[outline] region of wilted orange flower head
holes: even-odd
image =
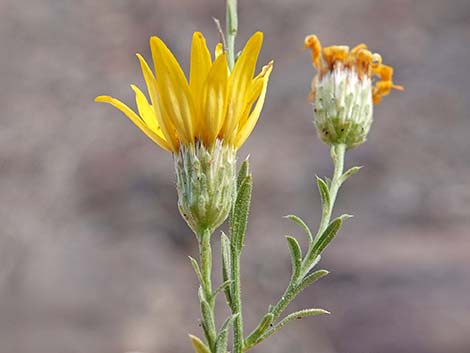
[[[382,97],[388,95],[392,89],[403,90],[402,86],[393,83],[393,67],[383,64],[381,55],[377,53],[372,53],[368,48],[366,44],[362,43],[350,50],[348,46],[331,46],[323,48],[319,40],[316,35],[310,35],[305,38],[304,47],[312,50],[312,63],[317,71],[317,75],[312,84],[312,99],[315,95],[315,87],[314,83],[319,80],[327,73],[332,71],[337,67],[354,70],[357,74],[359,79],[377,77],[378,79],[372,87],[372,93],[373,103],[377,104],[381,101]]]

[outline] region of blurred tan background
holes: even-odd
[[[325,45],[367,43],[396,68],[396,82],[405,86],[407,92],[391,94],[375,110],[375,120],[368,143],[349,153],[346,164],[367,166],[346,184],[339,197],[337,211],[354,214],[320,264],[333,272],[302,294],[289,310],[314,306],[330,310],[333,315],[296,321],[253,351],[260,353],[470,353],[470,121],[469,112],[470,2],[466,0],[319,1],[315,0],[240,0],[240,30],[237,44],[239,49],[253,31],[263,30],[266,37],[259,64],[274,58],[275,64],[264,112],[255,131],[240,152],[240,159],[250,153],[255,182],[252,214],[243,261],[243,291],[248,331],[281,292],[288,281],[290,262],[283,234],[304,235],[281,216],[295,212],[315,227],[319,220],[319,198],[314,187],[314,175],[331,175],[328,148],[316,139],[307,94],[313,70],[302,46],[305,34],[316,33]],[[224,1],[164,0],[0,0],[0,353],[122,353],[130,350],[151,353],[191,352],[186,332],[200,335],[196,280],[186,255],[197,255],[196,242],[177,212],[172,157],[149,141],[116,110],[92,102],[96,94],[111,94],[133,104],[129,83],[143,84],[135,52],[149,58],[148,37],[156,34],[163,38],[187,69],[191,32],[204,31],[212,47],[218,38],[211,16],[224,18]]]

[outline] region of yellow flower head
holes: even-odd
[[[254,77],[257,60],[263,42],[263,34],[259,31],[251,37],[236,62],[231,73],[228,67],[226,55],[220,43],[216,48],[214,61],[207,47],[205,39],[201,33],[197,32],[193,34],[189,83],[175,57],[159,37],[150,38],[150,44],[155,72],[155,76],[141,55],[137,53],[150,98],[150,102],[138,87],[131,85],[136,95],[138,114],[120,101],[109,96],[98,96],[95,101],[109,103],[121,111],[152,140],[167,151],[178,153],[181,145],[189,146],[199,142],[210,148],[217,140],[221,140],[224,144],[237,149],[244,143],[252,131],[259,117],[264,103],[268,81],[272,68],[272,62],[265,66],[258,75]]]
[[[315,97],[316,91],[316,82],[320,81],[324,75],[332,71],[337,67],[355,71],[360,80],[366,79],[370,79],[375,75],[378,79],[372,87],[372,95],[373,103],[377,104],[381,101],[382,97],[388,95],[392,89],[403,91],[404,87],[394,84],[392,79],[393,73],[393,67],[382,64],[382,59],[380,54],[369,51],[367,45],[363,43],[358,45],[351,50],[346,46],[333,46],[322,48],[320,41],[315,35],[310,35],[305,38],[304,47],[312,50],[312,63],[317,71],[317,75],[312,83],[312,90],[311,95],[312,101]]]

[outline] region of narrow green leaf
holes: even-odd
[[[324,180],[325,182],[328,187],[328,189],[331,185],[331,179],[329,177],[325,177]]]
[[[323,269],[321,270],[315,271],[315,272],[311,274],[306,276],[302,281],[300,285],[299,284],[298,292],[300,292],[321,278],[329,274],[329,271]]]
[[[209,348],[197,337],[193,335],[190,334],[189,336],[191,340],[195,353],[211,353]]]
[[[295,223],[303,229],[307,236],[310,243],[313,242],[313,236],[309,228],[303,220],[299,217],[295,215],[288,215],[284,217]]]
[[[247,223],[251,200],[252,186],[252,179],[251,174],[245,178],[244,183],[242,183],[238,192],[230,222],[230,227],[231,235],[230,233],[231,245],[239,252],[241,251],[243,246]]]
[[[217,337],[215,346],[216,348],[216,353],[226,353],[227,351],[228,331],[232,323],[239,314],[236,314],[226,319],[221,328],[220,331],[219,335]]]
[[[356,166],[351,168],[342,175],[341,179],[341,183],[345,182],[348,178],[357,173],[364,167],[362,166]]]
[[[329,272],[325,270],[319,270],[307,276],[297,285],[294,288],[290,295],[291,297],[289,301],[291,301],[297,297],[297,295],[307,287],[328,274]]]
[[[344,220],[353,217],[350,215],[343,215],[334,219],[323,233],[318,239],[313,248],[313,252],[317,254],[321,254],[321,253],[329,244],[334,238],[341,227]]]
[[[220,292],[225,291],[227,287],[229,287],[232,281],[231,280],[227,280],[221,284],[214,292],[212,296],[213,296],[214,299]]]
[[[222,264],[222,276],[224,283],[228,281],[231,283],[231,268],[230,245],[230,240],[226,234],[222,231],[221,242]],[[224,288],[225,297],[227,302],[230,307],[232,307],[232,298],[230,290],[230,286]]]
[[[193,257],[189,256],[188,256],[191,262],[193,268],[195,272],[200,283],[203,283],[202,276],[202,274],[199,267],[198,263]]]
[[[211,307],[206,299],[203,291],[201,287],[199,288],[198,294],[200,303],[202,319],[202,327],[206,336],[207,337],[211,337],[209,344],[210,345],[212,345],[215,339],[215,335],[211,334],[216,332],[215,331],[215,327],[208,327],[205,325],[212,323],[212,311]]]
[[[321,255],[317,255],[306,271],[303,273],[308,273],[318,264],[321,259]]]
[[[245,348],[247,348],[251,347],[264,332],[268,329],[269,329],[274,319],[274,315],[271,313],[267,313],[263,318],[258,325],[250,334],[245,341],[245,345],[244,343]]]
[[[318,189],[321,196],[323,210],[329,210],[330,206],[330,194],[328,185],[322,179],[317,176],[316,178],[317,184]]]
[[[269,337],[292,320],[301,319],[306,317],[319,315],[326,314],[331,314],[327,311],[322,309],[305,309],[292,313],[287,316],[277,324],[270,330],[260,337],[258,339],[256,343],[259,343]]]
[[[302,260],[302,254],[300,246],[296,239],[290,236],[286,236],[286,237],[291,255],[292,269],[292,278],[295,282],[299,275],[301,270]]]
[[[237,179],[237,190],[239,190],[246,177],[248,177],[250,173],[249,166],[249,157],[247,157],[242,163],[240,167]]]

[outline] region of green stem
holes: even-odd
[[[212,283],[211,279],[212,263],[212,252],[210,240],[212,232],[208,229],[201,231],[198,237],[199,241],[199,246],[201,273],[202,283],[201,281],[202,295],[201,301],[206,301],[208,308],[204,308],[205,304],[201,302],[202,323],[204,327],[204,331],[208,344],[212,351],[215,351],[215,344],[217,332],[215,324],[214,311],[215,300],[212,294]]]
[[[235,39],[238,29],[237,1],[238,0],[226,0],[226,43],[227,47],[226,47],[228,62],[230,70],[232,70],[235,62]]]
[[[343,181],[342,177],[344,170],[344,162],[346,149],[346,145],[341,144],[331,146],[331,157],[334,163],[334,170],[333,177],[329,185],[329,191],[330,199],[328,211],[324,213],[323,212],[318,231],[315,236],[314,241],[309,246],[309,248],[302,264],[301,279],[310,271],[312,263],[315,261],[317,256],[313,252],[313,248],[316,242],[326,229],[330,223],[337,195]]]
[[[233,345],[233,353],[241,353],[243,350],[243,328],[242,309],[241,294],[240,271],[240,257],[241,253],[232,244],[231,249],[231,258],[232,262],[231,273],[232,286],[231,290],[232,298],[232,314],[234,315],[238,314],[233,323],[233,337],[234,340]]]
[[[328,212],[322,217],[318,232],[315,238],[315,240],[325,231],[329,224],[339,188],[342,184],[342,177],[344,170],[344,161],[346,149],[346,145],[341,144],[331,146],[331,156],[333,160],[334,164],[334,174],[329,187],[330,199],[330,203]]]
[[[295,297],[298,293],[298,289],[301,282],[309,272],[310,268],[316,257],[313,253],[313,246],[320,235],[325,231],[329,224],[332,216],[334,206],[339,189],[343,182],[342,178],[344,169],[344,162],[346,147],[344,144],[340,144],[331,146],[331,156],[334,163],[334,170],[333,177],[329,186],[330,202],[328,210],[322,216],[318,231],[313,242],[309,246],[309,248],[302,264],[302,273],[296,278],[291,278],[288,286],[278,303],[270,310],[276,321],[279,317],[288,305]],[[270,335],[261,335],[258,340],[248,347],[244,347],[244,351],[245,351],[258,344]]]

